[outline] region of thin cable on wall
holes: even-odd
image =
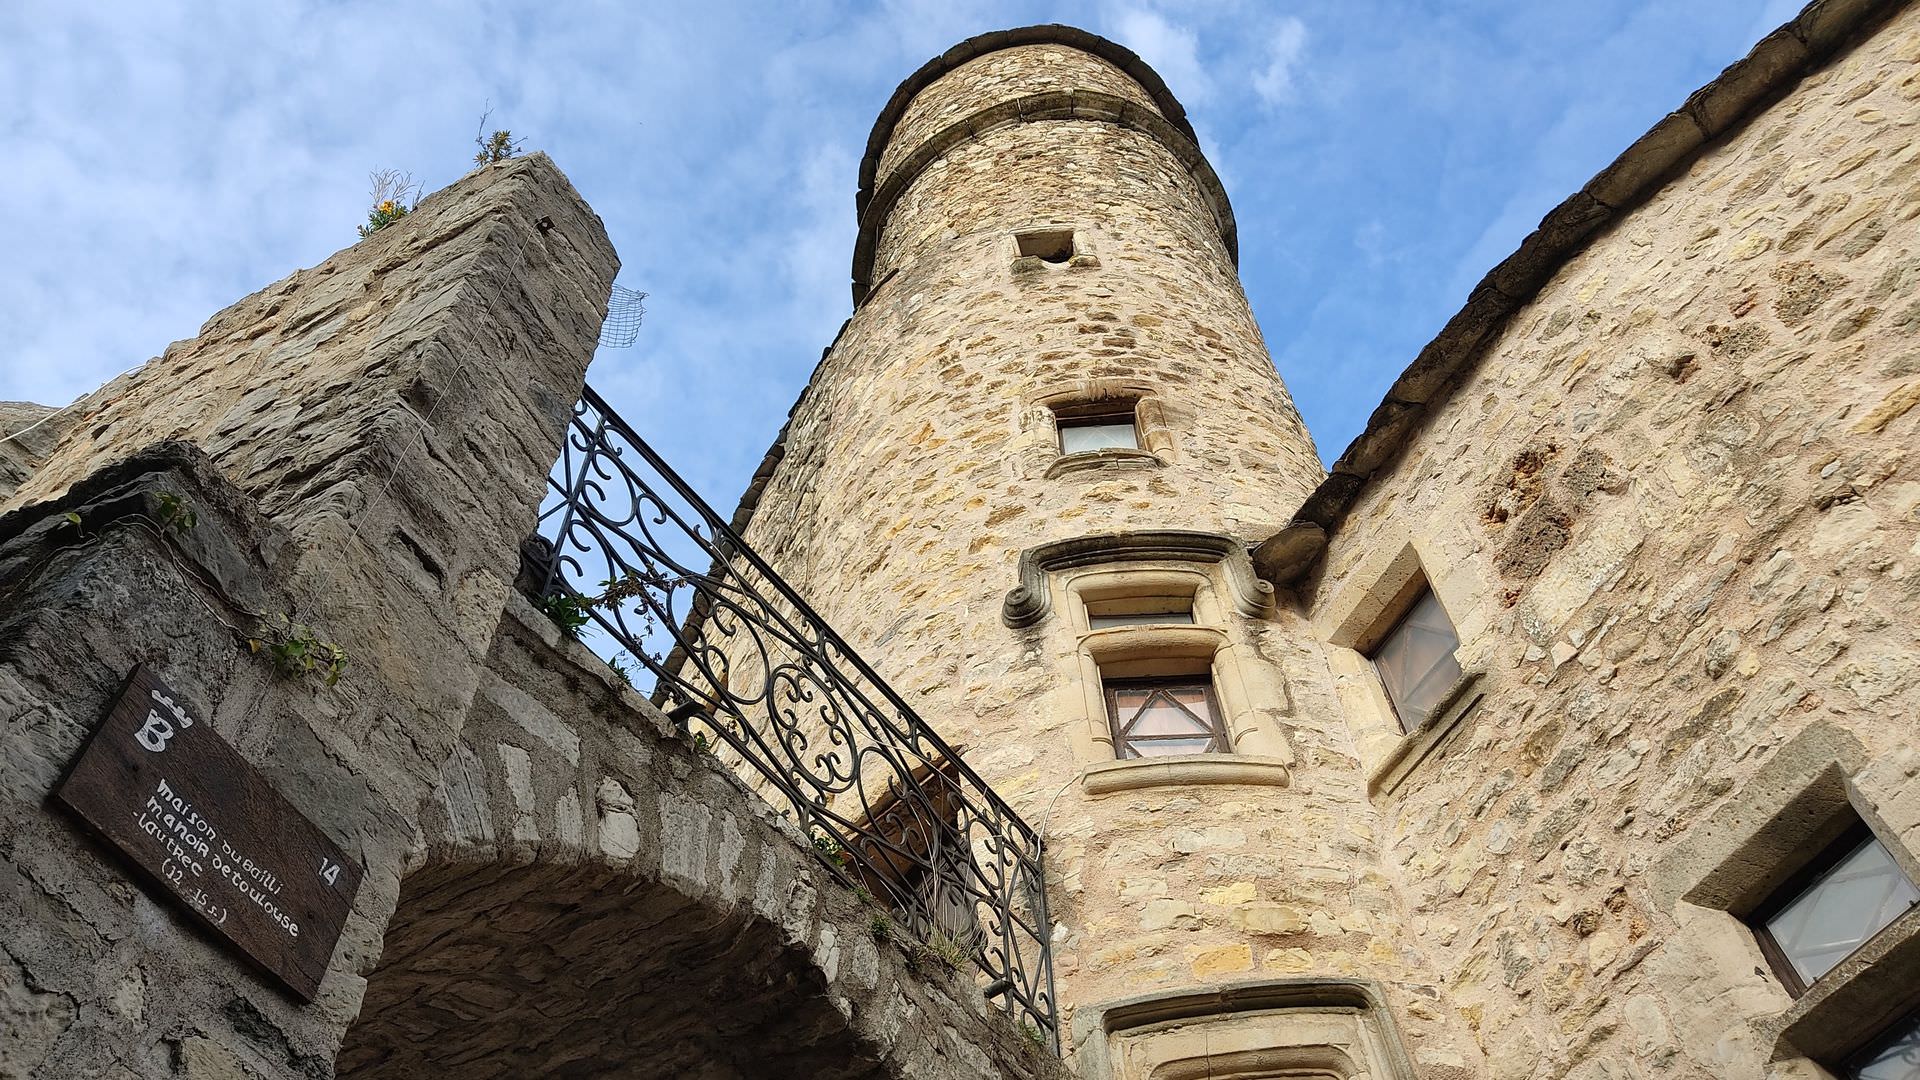
[[[637,338],[645,312],[643,302],[649,294],[613,284],[608,305],[608,311],[600,332],[599,345],[604,348],[626,348],[632,346]]]
[[[4,435],[0,435],[0,444],[19,438],[88,401],[98,389],[81,395],[65,406],[51,412],[23,428]],[[119,378],[144,366],[148,361],[143,362],[120,372],[101,383],[102,388],[111,384]],[[112,401],[97,404],[101,407],[112,404]]]

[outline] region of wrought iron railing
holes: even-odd
[[[590,387],[577,406],[541,512],[541,533],[553,547],[542,594],[549,611],[583,622],[587,640],[617,665],[627,653],[633,674],[652,677],[638,688],[768,797],[810,836],[817,856],[840,880],[889,909],[874,925],[913,937],[902,943],[932,960],[976,967],[980,988],[1058,1049],[1041,840],[1033,830]]]

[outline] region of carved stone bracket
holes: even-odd
[[[1186,530],[1159,530],[1086,536],[1042,544],[1022,551],[1018,563],[1019,584],[1005,595],[1001,617],[1006,625],[1017,629],[1035,625],[1044,619],[1052,606],[1047,574],[1060,570],[1104,563],[1134,561],[1177,561],[1224,564],[1229,591],[1236,609],[1245,615],[1259,617],[1271,609],[1275,593],[1274,586],[1258,577],[1246,549],[1230,536]]]

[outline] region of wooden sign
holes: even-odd
[[[254,960],[306,1002],[315,998],[364,872],[211,728],[202,714],[144,667],[135,667],[107,717],[82,752],[55,795],[206,926]]]

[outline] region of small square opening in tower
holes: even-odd
[[[1069,261],[1075,253],[1074,232],[1071,228],[1054,228],[1025,231],[1015,235],[1017,254],[1022,257],[1037,257],[1046,263],[1063,264]]]

